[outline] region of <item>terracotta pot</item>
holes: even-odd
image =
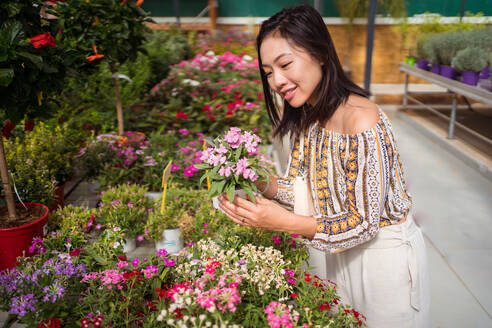
[[[29,256],[28,250],[32,243],[33,238],[38,237],[42,239],[47,231],[47,223],[49,211],[48,207],[44,205],[35,203],[23,203],[28,207],[44,207],[45,212],[41,217],[33,222],[22,226],[4,229],[0,229],[0,271],[9,268],[13,268],[16,264],[16,258],[24,253]],[[18,208],[22,207],[22,204],[15,204]]]

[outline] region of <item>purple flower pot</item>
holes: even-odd
[[[441,65],[441,73],[440,71],[441,76],[452,79],[456,79],[457,73],[457,72],[453,67],[445,65]]]
[[[479,78],[479,74],[478,72],[464,71],[463,70],[461,81],[466,84],[469,85],[473,86],[477,85]]]
[[[427,60],[423,59],[417,59],[417,67],[424,70],[429,70],[429,62]]]
[[[441,65],[439,64],[432,64],[432,73],[439,74],[440,74],[441,70]]]
[[[485,67],[481,70],[479,78],[482,79],[488,79],[490,75],[490,66],[486,65],[488,66]]]

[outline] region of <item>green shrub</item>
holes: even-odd
[[[453,60],[453,65],[457,70],[462,71],[467,71],[478,72],[482,70],[487,64],[487,55],[484,50],[476,47],[469,47],[459,51]]]
[[[457,52],[467,47],[468,43],[467,37],[464,32],[448,32],[436,35],[433,39],[433,46],[435,47],[437,60],[439,64],[448,66],[451,65],[451,60],[455,57]]]
[[[431,35],[427,34],[423,34],[418,37],[416,41],[416,54],[417,58],[422,59],[430,60],[431,56],[431,52],[433,52],[429,42],[431,39]]]
[[[191,57],[191,49],[185,34],[179,30],[171,30],[167,31],[152,31],[147,38],[147,42],[143,45],[146,51],[150,62],[151,73],[145,85],[147,91],[148,90],[168,75],[171,65],[173,65]]]
[[[73,172],[72,161],[72,157],[78,150],[79,146],[76,140],[72,140],[72,130],[65,124],[53,127],[48,127],[43,123],[38,123],[32,132],[25,134],[24,139],[17,139],[16,143],[22,143],[25,151],[29,154],[33,161],[44,163],[48,169],[50,176],[60,185],[67,181],[71,177]]]
[[[38,160],[35,154],[29,152],[25,145],[17,138],[8,140],[5,144],[7,164],[11,173],[11,182],[13,187],[13,192],[18,194],[22,202],[30,202],[43,204],[47,206],[51,206],[54,196],[55,187],[57,183],[51,175],[47,164],[42,160]],[[18,202],[17,196],[14,196],[15,201]],[[4,196],[4,191],[2,188],[2,196]]]
[[[467,33],[467,38],[470,46],[482,49],[487,52],[492,52],[492,27],[488,27],[488,28],[473,30]]]

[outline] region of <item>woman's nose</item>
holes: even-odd
[[[280,92],[281,88],[287,84],[287,80],[282,74],[278,73],[273,73],[273,88],[278,92]]]

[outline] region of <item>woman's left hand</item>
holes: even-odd
[[[265,198],[256,196],[256,204],[248,200],[236,196],[232,203],[229,202],[227,194],[223,193],[219,198],[220,206],[225,212],[228,217],[234,222],[241,225],[276,231],[286,231],[287,227],[283,224],[290,221],[286,220],[292,213],[273,202]]]

